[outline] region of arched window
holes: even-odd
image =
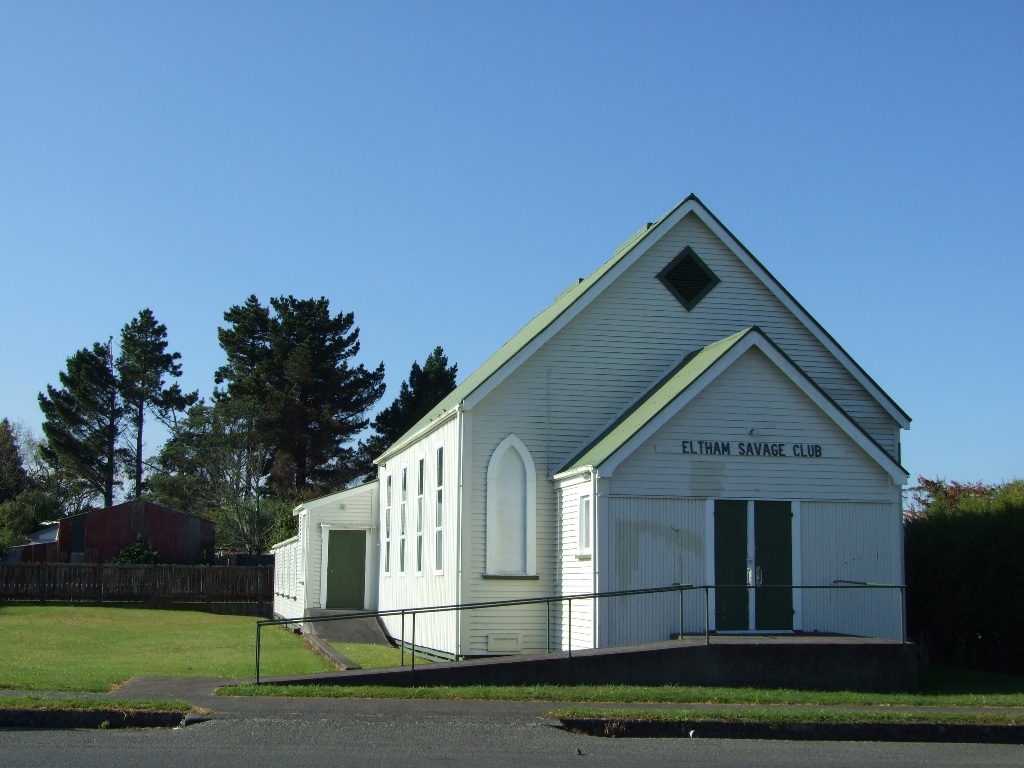
[[[492,576],[531,576],[536,574],[536,473],[530,453],[520,439],[514,435],[509,435],[496,448],[489,462],[487,476],[486,545],[486,572]]]

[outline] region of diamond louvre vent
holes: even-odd
[[[657,277],[683,306],[688,311],[692,310],[714,287],[720,280],[688,245]]]

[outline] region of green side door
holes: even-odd
[[[361,530],[330,530],[328,542],[325,608],[331,610],[360,610],[364,608],[365,567],[365,550],[366,532]]]

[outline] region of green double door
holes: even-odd
[[[336,610],[360,610],[364,608],[366,531],[360,530],[330,530],[328,540],[325,608]]]
[[[716,631],[789,631],[793,630],[792,514],[790,502],[770,501],[716,500],[714,508],[715,612]]]

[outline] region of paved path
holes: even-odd
[[[252,681],[219,678],[136,677],[107,693],[79,693],[0,690],[0,697],[30,695],[59,697],[107,698],[113,700],[182,700],[211,711],[214,718],[285,717],[327,717],[364,714],[405,716],[413,712],[418,717],[483,719],[498,722],[534,722],[553,709],[572,705],[572,702],[396,699],[366,699],[313,697],[305,698],[262,696],[216,696],[219,687]],[[978,713],[1006,712],[1024,716],[1024,708],[987,708],[853,705],[827,707],[831,709],[892,712],[929,710],[937,712]],[[821,708],[813,705],[683,704],[659,703],[655,704],[609,704],[613,708],[660,709],[688,709],[713,707],[720,709],[762,707],[811,711]]]

